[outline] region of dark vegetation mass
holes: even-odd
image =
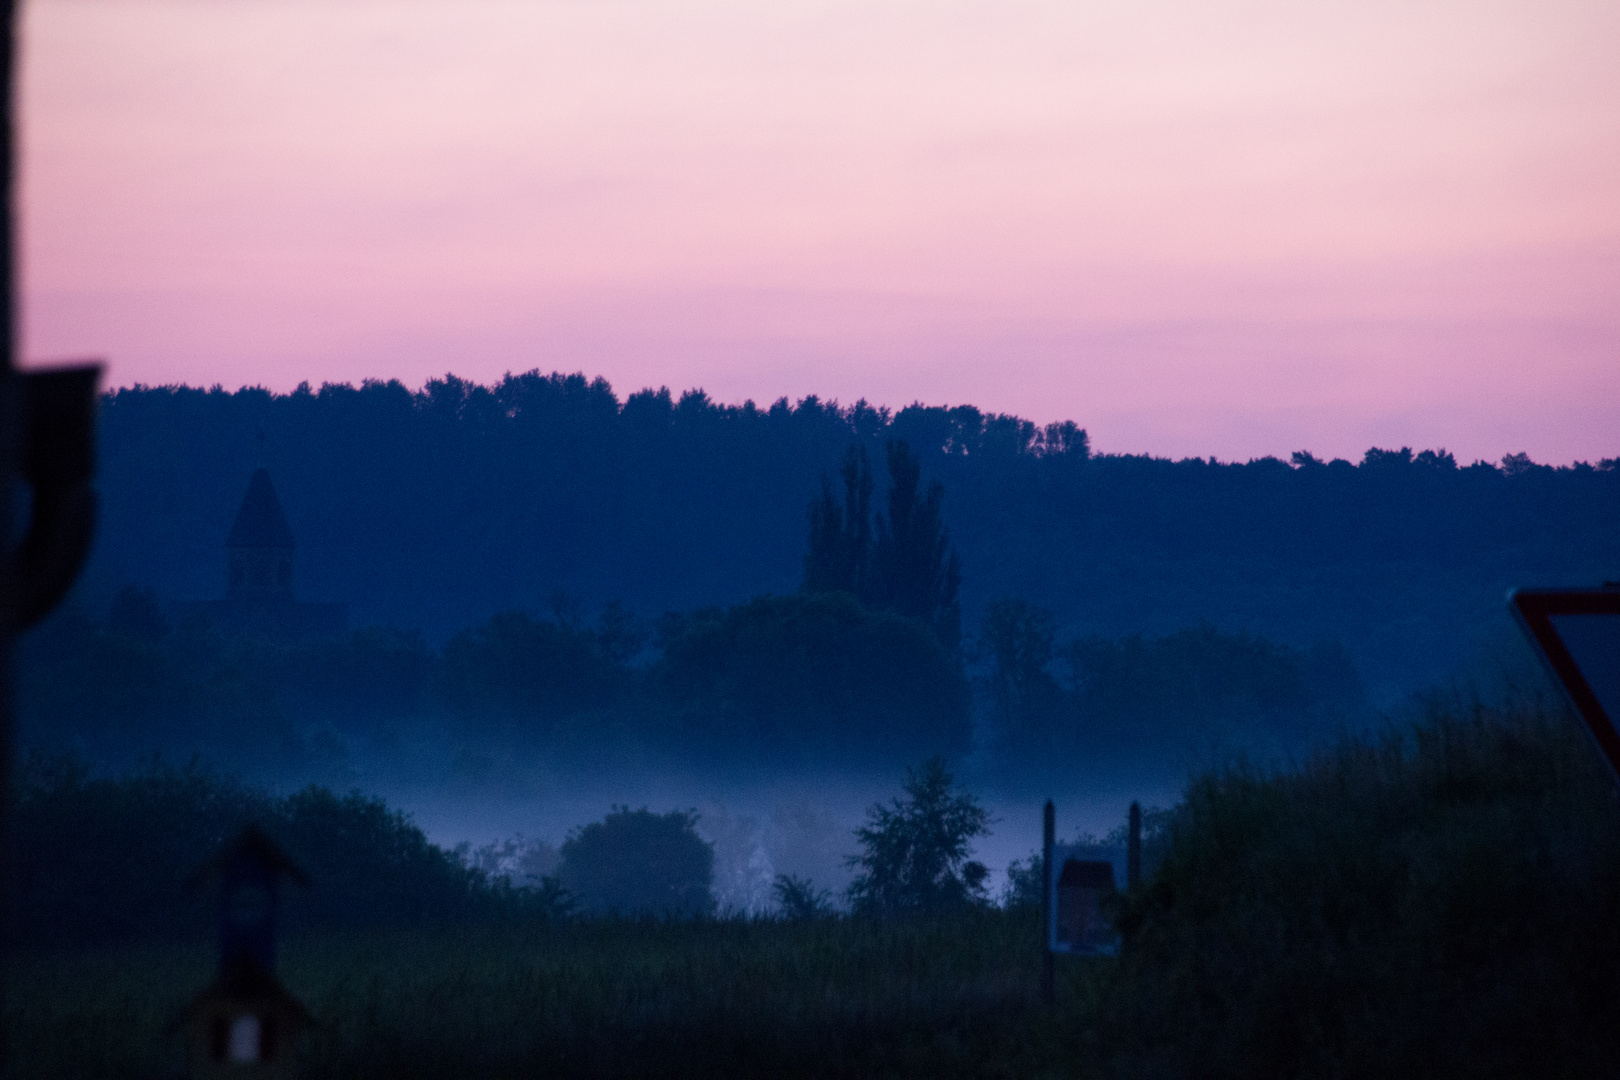
[[[155,751],[271,770],[357,755],[407,722],[430,720],[465,738],[597,750],[609,744],[809,763],[831,758],[894,764],[966,752],[974,737],[1012,767],[1150,761],[1175,769],[1238,751],[1273,756],[1366,720],[1370,709],[1451,669],[1501,623],[1501,590],[1527,581],[1603,579],[1620,553],[1620,475],[1612,461],[1552,470],[1521,456],[1460,468],[1447,453],[1370,450],[1359,465],[1298,455],[1243,464],[1092,454],[1085,431],[959,408],[838,406],[813,399],[758,408],[646,390],[620,401],[602,381],[530,373],[487,388],[446,377],[414,393],[392,382],[277,394],[164,388],[119,389],[103,401],[104,528],[78,602],[23,644],[20,714],[23,742],[124,764]],[[223,538],[256,455],[271,465],[296,535],[299,595],[349,602],[358,629],[342,639],[289,644],[225,637],[189,612],[224,589]]]
[[[943,483],[939,513],[960,560],[962,624],[970,632],[991,600],[1015,596],[1052,611],[1063,636],[1158,637],[1205,621],[1226,632],[1247,631],[1302,649],[1328,639],[1345,645],[1378,703],[1443,677],[1500,616],[1504,590],[1531,582],[1591,582],[1613,574],[1620,528],[1620,474],[1612,461],[1552,469],[1515,454],[1500,463],[1459,463],[1442,450],[1370,449],[1359,462],[1320,460],[1305,452],[1243,463],[1094,453],[1083,429],[958,408],[913,405],[896,411],[816,400],[722,406],[699,392],[641,391],[620,399],[601,379],[528,373],[485,387],[446,376],[414,392],[396,383],[324,386],[284,395],[184,388],[124,388],[105,397],[102,413],[103,530],[81,594],[86,609],[99,612],[129,582],[152,588],[165,603],[218,597],[224,577],[223,540],[255,464],[269,466],[298,541],[298,586],[305,599],[349,602],[356,624],[420,629],[435,644],[504,610],[543,611],[556,591],[580,598],[591,612],[614,600],[644,617],[794,592],[805,575],[805,509],[827,476],[841,496],[840,464],[853,443],[874,463],[870,510],[885,514],[886,444],[904,440],[918,458],[923,484]],[[891,547],[904,530],[891,516]]]
[[[225,635],[203,619],[132,625],[118,611],[152,604],[122,593],[107,620],[62,616],[24,644],[19,679],[23,737],[30,746],[126,766],[156,751],[172,757],[199,753],[262,778],[294,774],[314,760],[359,758],[385,747],[405,725],[432,723],[460,742],[586,754],[636,747],[708,761],[769,759],[778,764],[896,764],[932,753],[961,754],[970,744],[972,686],[960,660],[923,621],[867,608],[845,593],[759,597],[736,607],[667,615],[653,633],[612,606],[588,624],[566,605],[551,615],[506,611],[432,649],[419,634],[383,628],[364,628],[337,640],[296,643]]]
[[[278,636],[217,623],[206,606],[169,608],[151,589],[128,585],[112,599],[104,621],[69,611],[26,644],[20,700],[26,742],[118,762],[149,753],[200,753],[265,776],[364,757],[398,737],[401,725],[430,723],[460,742],[589,755],[648,751],[715,762],[768,761],[775,767],[888,767],[937,753],[960,758],[977,740],[987,765],[1038,777],[1076,760],[1174,770],[1227,753],[1284,754],[1366,718],[1361,679],[1342,646],[1326,641],[1304,651],[1204,624],[1154,639],[1078,637],[1059,645],[1057,614],[1020,598],[994,600],[965,641],[960,607],[961,563],[944,518],[945,485],[924,478],[918,457],[903,440],[885,443],[886,482],[880,498],[864,446],[851,445],[842,459],[842,500],[826,477],[809,505],[799,590],[645,620],[614,600],[587,621],[582,602],[558,591],[547,599],[548,614],[506,610],[432,648],[419,632],[373,627],[338,637]]]
[[[210,856],[250,822],[266,828],[320,887],[289,894],[287,912],[290,928],[332,930],[392,925],[421,926],[522,915],[541,918],[563,912],[554,882],[494,880],[466,859],[432,844],[403,814],[357,792],[343,797],[316,786],[282,798],[200,769],[155,765],[127,775],[95,776],[74,761],[33,759],[21,768],[10,826],[17,871],[13,898],[15,940],[30,948],[113,944],[143,939],[208,940],[215,922],[208,893],[188,883]]]

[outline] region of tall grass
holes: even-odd
[[[1035,915],[987,910],[938,919],[885,923],[838,919],[798,922],[720,921],[689,923],[612,922],[376,932],[297,938],[283,950],[283,980],[324,1024],[304,1039],[305,1076],[334,1078],[832,1076],[1054,1076],[1072,1073],[1081,1048],[1075,1009],[1052,1015],[1039,1008]],[[73,958],[40,955],[14,968],[8,1020],[17,1033],[14,1064],[17,1076],[161,1076],[179,1060],[162,1030],[208,974],[206,953],[193,949],[134,948]],[[1098,971],[1082,963],[1066,970],[1065,1000],[1085,999]]]
[[[1457,696],[1431,700],[1418,724],[1378,740],[1346,742],[1290,771],[1269,774],[1233,767],[1193,782],[1169,829],[1163,864],[1121,914],[1126,948],[1100,999],[1099,1036],[1121,1075],[1226,1077],[1455,1076],[1591,1076],[1620,1074],[1620,814],[1613,780],[1563,712],[1533,703],[1495,707]]]

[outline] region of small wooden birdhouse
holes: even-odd
[[[279,879],[284,876],[307,888],[310,879],[260,827],[249,824],[192,878],[194,888],[212,879],[217,881],[220,918],[220,966],[222,971],[239,959],[251,959],[267,972],[274,972]]]
[[[179,1022],[187,1040],[190,1075],[195,1078],[232,1077],[249,1080],[292,1076],[294,1042],[312,1020],[303,1006],[282,986],[274,974],[279,879],[284,876],[308,887],[309,877],[259,827],[250,825],[192,878],[194,887],[212,879],[218,882],[220,967],[215,980],[198,995]]]
[[[312,1021],[306,1009],[280,983],[276,977],[250,960],[241,960],[222,970],[216,979],[196,997],[180,1022],[186,1039],[189,1074],[195,1080],[210,1078],[233,1078],[237,1080],[275,1080],[294,1076],[294,1050],[297,1038]]]

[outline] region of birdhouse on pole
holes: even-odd
[[[231,1077],[240,1080],[269,1080],[292,1076],[292,1049],[300,1032],[312,1022],[307,1010],[281,984],[274,974],[279,880],[285,876],[307,888],[308,876],[257,826],[249,825],[191,879],[194,886],[217,880],[219,908],[219,969],[214,981],[197,996],[180,1022],[187,1039],[190,1075],[195,1078]]]

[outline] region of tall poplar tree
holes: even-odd
[[[874,487],[864,446],[851,446],[841,468],[845,496],[841,504],[828,478],[823,478],[821,495],[809,507],[809,542],[805,557],[804,590],[808,592],[848,591],[870,608],[892,611],[930,623],[947,646],[955,650],[960,640],[959,563],[942,519],[943,484],[936,480],[923,488],[919,461],[904,441],[891,441],[886,448],[890,481],[885,513],[877,514],[875,532],[872,525],[871,498]]]
[[[955,649],[960,640],[960,565],[942,518],[943,484],[936,479],[923,488],[919,461],[904,441],[891,441],[886,448],[890,483],[886,514],[878,514],[872,559],[873,581],[870,603],[931,623],[945,644]]]
[[[871,548],[871,498],[874,487],[868,458],[864,446],[851,445],[846,452],[841,469],[845,495],[842,506],[834,494],[831,482],[823,475],[821,496],[811,504],[809,542],[804,561],[804,590],[808,592],[847,592],[864,600],[867,594]]]

